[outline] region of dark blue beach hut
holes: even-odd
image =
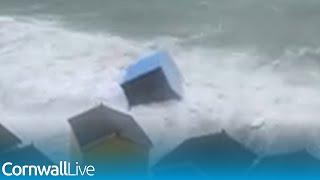
[[[24,165],[31,165],[29,164],[38,165],[49,165],[53,164],[53,161],[51,160],[44,154],[39,150],[32,144],[26,146],[17,148],[13,150],[0,154],[0,163],[11,162],[15,164]]]
[[[32,164],[39,165],[48,164],[52,164],[52,162],[49,158],[36,148],[33,144],[25,146],[22,146],[22,140],[9,130],[1,124],[0,125],[0,164],[4,164],[6,162],[11,162],[15,164],[23,165]]]
[[[2,153],[8,151],[17,147],[21,142],[21,140],[13,133],[1,124],[0,125],[0,153]]]
[[[191,172],[195,175],[201,177],[207,176],[210,177],[223,177],[232,176],[236,177],[245,176],[246,171],[250,168],[256,158],[256,155],[244,146],[232,138],[227,132],[223,130],[219,133],[206,135],[192,138],[185,141],[176,148],[161,159],[153,168],[153,173],[155,177],[174,176],[187,176]],[[180,168],[184,166],[184,169]]]
[[[163,51],[159,51],[147,56],[145,56],[139,59],[136,64],[134,64],[127,69],[123,82],[121,85],[128,100],[130,106],[133,106],[141,104],[145,104],[164,101],[171,99],[180,99],[182,95],[182,77],[176,65],[172,59],[169,54]]]

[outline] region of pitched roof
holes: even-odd
[[[182,76],[177,67],[177,66],[168,53],[164,51],[158,51],[154,53],[143,57],[139,58],[136,63],[127,68],[123,83],[126,83],[136,79],[157,69],[162,69],[167,79],[170,86],[176,93],[181,94],[182,88],[181,82],[182,80]]]
[[[0,123],[0,152],[2,152],[12,148],[16,146],[21,143],[21,140],[15,135],[10,131],[2,125]]]
[[[9,161],[12,162],[20,164],[20,165],[25,164],[33,164],[37,165],[46,164],[52,164],[53,162],[45,155],[40,151],[33,145],[32,144],[27,146],[26,146],[12,150],[0,155],[0,158],[1,162]]]
[[[138,144],[145,146],[149,149],[152,145],[152,143],[148,137],[141,128],[135,121],[131,116],[115,110],[105,106],[102,104],[89,110],[68,120],[76,137],[80,146],[84,147],[101,139],[107,136],[115,133]]]
[[[220,133],[214,134],[192,138],[185,141],[175,149],[167,155],[156,164],[155,169],[160,169],[164,167],[171,166],[175,164],[190,163],[197,167],[201,169],[205,172],[209,174],[213,172],[212,169],[227,170],[223,168],[228,167],[230,171],[234,170],[235,172],[242,171],[246,170],[253,162],[256,157],[256,155],[238,142],[233,139],[224,131]]]

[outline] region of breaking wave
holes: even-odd
[[[66,120],[73,115],[102,102],[125,111],[127,103],[118,83],[125,67],[142,54],[159,48],[166,49],[172,54],[183,74],[185,90],[184,99],[180,102],[174,101],[137,107],[130,112],[151,138],[155,145],[153,152],[154,160],[188,137],[215,132],[225,128],[238,140],[262,155],[307,148],[317,156],[319,140],[320,97],[319,49],[307,48],[289,49],[281,56],[274,58],[264,56],[252,50],[213,49],[205,46],[186,46],[183,42],[188,40],[162,37],[148,41],[131,40],[110,34],[99,34],[79,32],[66,28],[58,22],[44,21],[29,18],[13,17],[0,17],[0,121],[20,136],[26,143],[32,142],[52,157],[68,156],[70,130]]]

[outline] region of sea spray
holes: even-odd
[[[317,136],[315,132],[319,129],[318,117],[320,116],[318,109],[320,105],[319,80],[317,73],[316,66],[310,66],[314,61],[293,49],[277,58],[268,57],[247,49],[217,49],[186,46],[182,43],[173,43],[166,37],[163,41],[170,42],[155,46],[161,37],[154,41],[132,40],[106,33],[100,34],[94,34],[79,32],[68,28],[58,23],[50,23],[36,19],[20,18],[6,18],[0,18],[0,44],[1,48],[0,53],[0,73],[1,123],[5,124],[23,138],[34,143],[44,151],[54,157],[68,156],[69,146],[69,128],[66,120],[71,116],[102,102],[120,108],[126,109],[126,102],[122,92],[118,85],[124,67],[134,62],[136,58],[154,48],[164,48],[169,50],[181,70],[185,80],[186,94],[182,102],[169,102],[137,107],[131,113],[155,143],[154,155],[158,157],[178,144],[183,140],[191,136],[215,132],[221,129],[227,129],[234,137],[253,149],[263,154],[280,152],[309,147],[318,147],[314,141]],[[299,72],[299,81],[297,81],[295,72]],[[304,58],[304,63],[300,63],[300,58]],[[292,142],[288,147],[284,142]],[[50,147],[52,141],[56,146]],[[27,127],[42,127],[40,128],[25,128]]]

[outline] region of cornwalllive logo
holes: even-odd
[[[93,165],[83,166],[79,165],[78,161],[74,164],[71,163],[66,161],[61,161],[60,160],[59,165],[48,165],[44,166],[34,165],[25,165],[21,166],[17,164],[13,164],[12,162],[7,162],[2,165],[2,174],[9,177],[12,176],[94,176],[95,174],[95,168]]]

